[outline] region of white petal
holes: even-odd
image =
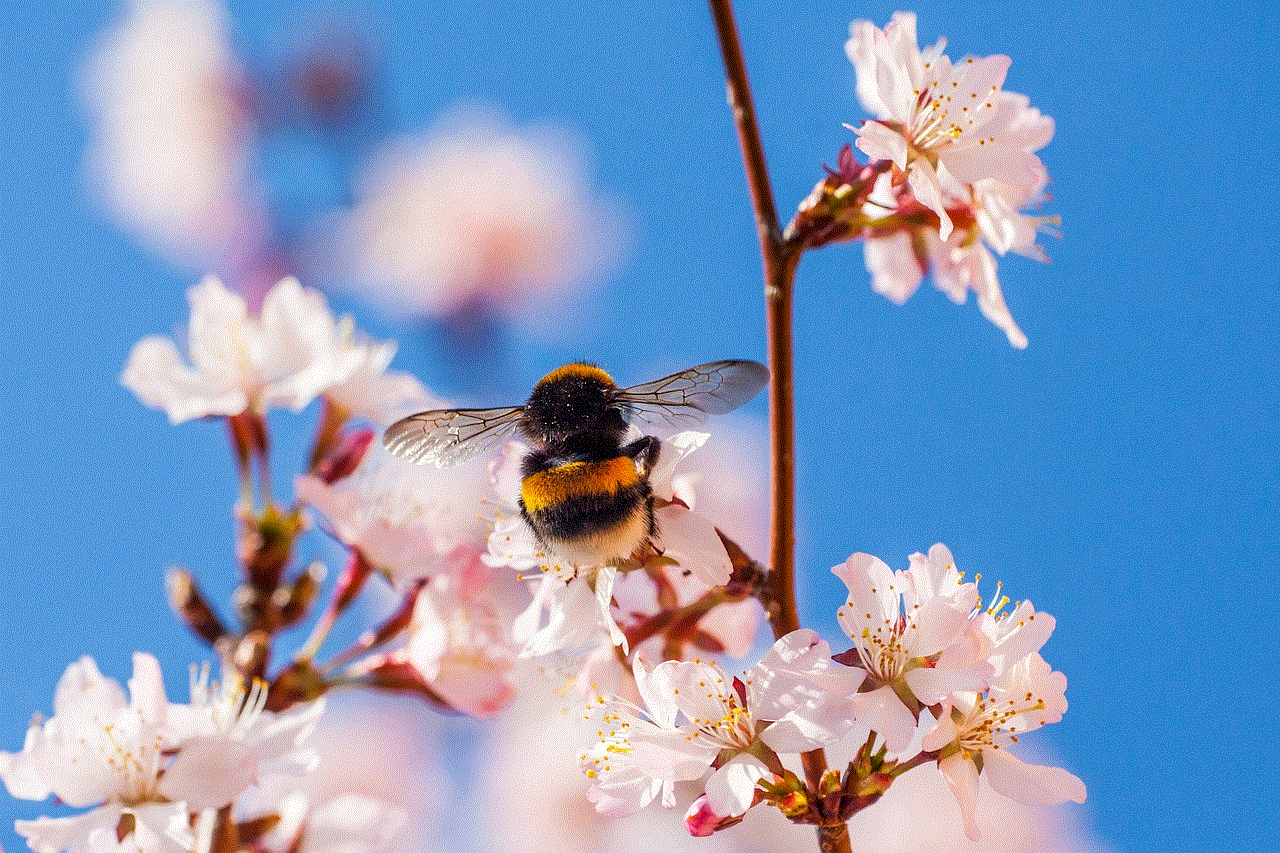
[[[1077,777],[1062,768],[1027,764],[1005,749],[988,749],[983,751],[983,771],[994,790],[1006,797],[1017,802],[1030,805],[1043,805],[1060,803],[1069,800],[1082,804],[1086,798],[1085,784]]]
[[[881,239],[867,239],[864,244],[864,258],[866,267],[872,278],[872,289],[901,306],[917,290],[924,276],[924,270],[914,252],[910,235],[903,230]]]
[[[727,583],[732,572],[732,563],[713,523],[675,503],[658,509],[655,514],[660,538],[659,544],[664,554],[675,560],[682,569],[692,572],[694,576],[709,586],[719,586]]]
[[[707,804],[716,815],[733,816],[743,814],[751,806],[757,782],[771,775],[762,762],[753,756],[743,753],[734,757],[709,777],[706,784]]]
[[[34,820],[16,820],[15,825],[16,832],[26,838],[31,849],[37,853],[61,853],[65,851],[77,851],[88,847],[95,836],[110,836],[113,842],[121,811],[119,804],[109,804],[82,814],[69,817],[57,818],[42,817]]]
[[[131,706],[141,714],[143,719],[154,724],[162,724],[167,716],[168,702],[159,663],[155,657],[147,653],[136,652],[133,657],[133,676],[128,683]]]
[[[974,842],[980,840],[981,834],[976,822],[975,814],[978,789],[978,769],[974,763],[962,757],[960,752],[939,761],[938,766],[959,805],[967,837]]]
[[[890,687],[885,686],[872,691],[857,694],[852,697],[856,710],[857,719],[862,724],[868,726],[879,734],[891,752],[899,752],[906,748],[915,733],[917,723],[910,711]]]
[[[248,744],[221,737],[197,737],[188,739],[182,746],[174,760],[159,781],[158,791],[173,800],[186,801],[193,811],[220,807],[230,802],[256,779],[257,758]]]

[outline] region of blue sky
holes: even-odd
[[[1272,583],[1280,453],[1280,292],[1277,288],[1277,56],[1280,13],[1234,4],[975,4],[917,3],[921,41],[947,35],[951,55],[1005,53],[1014,59],[1005,85],[1057,120],[1056,137],[1042,152],[1064,239],[1045,238],[1051,265],[1009,256],[999,270],[1008,304],[1031,344],[1016,352],[972,304],[958,307],[927,285],[902,308],[871,292],[858,246],[837,246],[804,257],[796,284],[801,606],[808,623],[831,635],[843,589],[827,569],[854,551],[870,551],[896,567],[937,540],[949,544],[960,565],[1058,617],[1045,657],[1068,676],[1070,711],[1042,742],[1090,787],[1083,813],[1117,851],[1254,851],[1274,846],[1280,600]],[[204,652],[168,616],[159,580],[166,565],[185,564],[216,589],[232,565],[229,505],[235,487],[222,431],[209,423],[172,427],[117,385],[128,348],[144,334],[172,330],[186,315],[184,291],[196,279],[128,238],[86,195],[79,171],[86,130],[70,84],[79,60],[115,7],[52,2],[5,10],[0,25],[5,51],[0,262],[0,394],[7,459],[0,537],[0,749],[17,749],[31,712],[49,710],[54,682],[68,662],[87,652],[112,676],[126,678],[131,650],[152,650],[178,676]],[[511,394],[562,361],[590,356],[631,382],[713,358],[765,356],[758,250],[709,13],[695,4],[517,6],[492,19],[455,4],[277,3],[267,10],[243,1],[230,6],[238,50],[266,68],[335,11],[361,28],[379,55],[387,113],[398,130],[423,129],[456,101],[494,102],[521,124],[551,121],[578,131],[594,161],[595,184],[626,212],[632,240],[624,260],[592,296],[540,335],[516,330],[504,345],[500,394]],[[789,215],[863,118],[843,44],[851,18],[886,22],[895,5],[812,2],[776,5],[739,3],[741,33],[780,209]],[[404,340],[398,365],[458,394],[436,344],[337,297],[373,334]],[[305,138],[271,153],[283,196],[300,206],[331,191],[307,169]],[[40,811],[0,797],[0,846],[21,850],[10,819]],[[280,458],[297,458],[305,436],[281,437]]]

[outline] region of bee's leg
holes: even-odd
[[[647,478],[653,465],[657,460],[660,450],[660,441],[652,436],[645,436],[622,448],[622,453],[636,461],[639,467],[639,472],[642,479]]]

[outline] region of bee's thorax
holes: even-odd
[[[526,405],[520,428],[525,438],[538,447],[553,452],[564,452],[575,455],[616,451],[626,430],[626,424],[614,400],[617,387],[609,375],[599,368],[586,364],[570,364],[551,372],[536,385]]]

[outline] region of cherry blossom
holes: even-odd
[[[798,754],[839,740],[854,725],[851,703],[841,695],[854,691],[863,674],[832,664],[827,644],[806,628],[780,638],[761,661],[739,679],[730,678],[717,664],[697,661],[666,661],[648,672],[637,662],[635,679],[644,707],[598,697],[593,710],[602,724],[599,740],[580,757],[580,766],[591,781],[589,797],[600,812],[612,815],[629,815],[660,796],[667,807],[674,805],[674,782],[698,779],[715,767],[703,785],[707,808],[717,816],[742,815],[752,804],[757,782],[781,770],[778,754]]]
[[[922,51],[918,48],[915,14],[898,11],[883,31],[868,21],[853,21],[846,51],[857,72],[857,93],[864,107],[876,117],[858,128],[858,147],[874,160],[891,160],[906,176],[916,198],[940,217],[939,238],[946,241],[954,226],[946,208],[946,198],[965,198],[965,187],[990,178],[1014,187],[1043,187],[1045,169],[1033,151],[1044,145],[1052,134],[1052,123],[1030,107],[1025,96],[1000,91],[1011,60],[1007,56],[967,57],[955,64],[943,52],[945,39]]]
[[[372,658],[363,667],[372,671],[388,664],[409,666],[429,690],[451,708],[477,718],[489,718],[510,704],[516,692],[508,678],[515,662],[515,651],[506,626],[509,621],[499,602],[482,594],[486,589],[467,590],[464,579],[465,573],[436,575],[430,579],[418,593],[404,646],[384,656]],[[478,550],[470,558],[475,565],[475,575],[483,572],[478,560]]]
[[[354,267],[354,275],[377,301],[397,315],[448,317],[475,303],[526,310],[529,296],[555,294],[596,275],[606,264],[616,239],[607,206],[589,195],[579,153],[564,133],[551,129],[514,129],[490,109],[457,109],[428,133],[391,140],[376,154],[360,186],[357,206],[336,229]]]
[[[37,853],[123,847],[125,838],[132,838],[129,848],[154,853],[176,853],[191,849],[194,841],[188,815],[193,812],[225,805],[264,773],[301,772],[311,766],[311,758],[302,744],[323,704],[314,702],[282,716],[263,711],[264,690],[209,692],[207,679],[193,687],[193,705],[170,704],[165,694],[158,663],[152,655],[137,653],[127,699],[119,683],[103,676],[89,656],[70,665],[56,687],[53,717],[30,726],[22,752],[2,755],[0,770],[12,796],[39,801],[52,795],[71,807],[91,809],[76,816],[18,821],[16,827]]]
[[[913,554],[909,570],[896,572],[870,554],[856,554],[832,570],[849,588],[849,598],[837,612],[838,623],[855,644],[848,657],[868,674],[861,692],[853,697],[860,721],[879,734],[892,753],[904,749],[915,731],[921,707],[943,701],[952,691],[982,689],[992,668],[985,660],[974,659],[967,641],[969,617],[979,598],[975,583],[964,583],[947,548],[937,543],[927,555]]]
[[[254,130],[241,94],[243,70],[232,53],[225,11],[220,3],[207,1],[137,0],[111,29],[103,33],[85,66],[80,89],[93,120],[86,158],[89,177],[111,212],[123,225],[181,264],[230,269],[263,234],[266,216],[260,194],[249,173]]]
[[[1083,804],[1086,794],[1084,783],[1072,774],[1059,768],[1026,764],[1007,749],[1022,734],[1060,720],[1067,706],[1065,698],[1066,677],[1055,671],[1034,651],[993,678],[987,692],[957,692],[947,703],[935,729],[924,738],[924,749],[942,752],[937,762],[960,806],[968,837],[976,841],[981,834],[974,818],[979,774],[985,775],[994,791],[1022,804],[1052,804],[1069,800]]]
[[[321,392],[342,384],[366,367],[367,355],[361,346],[352,344],[349,320],[336,321],[320,293],[302,287],[296,279],[284,278],[266,294],[258,316],[252,316],[243,297],[227,289],[217,277],[209,276],[187,292],[192,311],[188,325],[186,362],[172,339],[159,335],[147,336],[133,346],[120,380],[148,407],[164,409],[173,423],[215,415],[233,416],[250,409],[260,412],[277,405],[300,411]]]

